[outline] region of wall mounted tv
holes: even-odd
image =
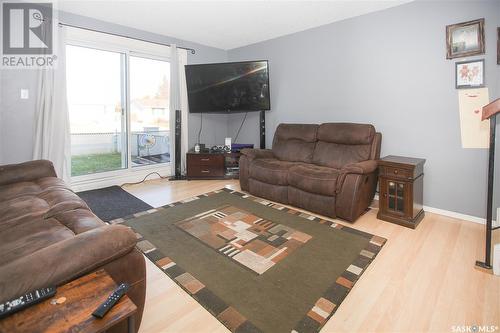
[[[269,75],[267,60],[258,61],[236,62],[207,64],[187,65],[185,67],[187,86],[189,109],[191,113],[223,113],[257,111],[264,111],[270,109]]]

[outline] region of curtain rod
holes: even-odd
[[[61,28],[61,26],[65,26],[75,28],[86,30],[94,32],[102,33],[115,36],[120,37],[146,42],[169,47],[172,45],[170,44],[162,43],[139,38],[133,37],[128,36],[115,33],[98,30],[90,28],[73,25],[65,23],[59,22],[58,24]],[[192,52],[191,53],[191,54],[195,54],[196,53],[195,49],[178,46],[176,47],[182,49]]]

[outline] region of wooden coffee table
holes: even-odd
[[[77,279],[58,288],[55,296],[0,320],[0,332],[88,332],[92,333],[103,332],[126,319],[128,320],[128,333],[135,333],[134,316],[137,310],[136,305],[125,295],[119,301],[101,320],[90,315],[109,295],[117,286],[113,280],[103,269]],[[67,298],[62,304],[52,304],[51,299],[61,299],[63,297]]]

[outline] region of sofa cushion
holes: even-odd
[[[52,162],[45,160],[36,160],[18,164],[0,165],[0,185],[12,184],[25,182],[38,180],[42,178],[56,178],[56,173],[53,166]]]
[[[288,179],[289,185],[307,192],[325,195],[334,196],[336,191],[337,179],[339,175],[338,170],[326,167],[311,165],[298,165],[290,168],[288,175]]]
[[[275,156],[280,160],[285,161],[310,163],[312,159],[313,154],[317,139],[317,133],[318,125],[312,124],[280,124],[277,129],[274,137],[272,150]]]
[[[0,231],[8,227],[8,225],[15,224],[17,220],[26,217],[32,217],[30,218],[40,217],[46,212],[50,209],[48,203],[44,200],[35,196],[27,196],[23,197],[20,197],[5,201],[0,202]]]
[[[10,221],[6,221],[0,222],[0,250],[2,254],[0,257],[0,266],[27,255],[63,240],[74,237],[89,230],[105,226],[106,224],[87,209],[77,209],[69,211],[62,212],[52,217],[48,218],[32,216],[26,215],[15,220],[15,224]]]
[[[0,250],[2,254],[0,261],[0,266],[16,259],[27,255],[88,230],[106,225],[91,212],[86,203],[73,192],[65,186],[63,181],[54,177],[46,177],[35,180],[0,185]]]
[[[62,180],[54,177],[46,177],[31,181],[27,181],[16,183],[11,183],[4,185],[0,185],[0,202],[8,200],[17,197],[27,195],[36,195],[47,190],[56,188],[60,188],[64,189],[67,188]]]
[[[265,183],[277,185],[288,185],[288,169],[297,164],[295,163],[286,161],[282,161],[277,159],[258,159],[251,162],[250,167],[250,178],[258,180]]]
[[[288,204],[311,211],[327,216],[334,218],[338,217],[337,216],[336,209],[336,196],[327,196],[319,194],[307,192],[297,188],[290,186],[288,188]]]
[[[254,179],[249,179],[249,192],[259,197],[274,201],[279,202],[286,204],[288,203],[288,190],[289,186],[285,185],[275,185],[262,182]]]
[[[69,189],[56,186],[34,190],[39,186],[31,182],[23,182],[22,184],[28,187],[31,191],[16,191],[17,195],[7,196],[9,199],[0,200],[0,230],[2,221],[13,220],[19,217],[27,215],[36,216],[40,216],[47,218],[60,212],[73,210],[80,208],[90,210],[84,201]],[[0,186],[0,188],[9,187],[12,185]],[[12,194],[13,190],[8,192]]]
[[[370,145],[358,145],[354,146],[324,142],[318,142],[314,154],[313,163],[321,166],[332,167],[330,168],[340,169],[349,164],[364,161],[369,158],[370,150]]]
[[[56,214],[52,217],[72,231],[76,235],[85,232],[92,229],[101,227],[107,225],[103,221],[87,209],[78,208],[78,209],[60,212]]]
[[[364,145],[371,144],[376,132],[374,126],[370,124],[341,123],[340,123],[324,123],[319,126],[317,136],[319,141],[325,141],[339,144],[358,145]]]
[[[312,160],[313,164],[339,169],[343,168],[345,165],[370,159],[372,142],[376,133],[375,129],[372,125],[340,123],[329,123],[320,125],[318,132],[318,142],[315,148]]]
[[[0,267],[19,258],[30,255],[39,250],[45,248],[63,240],[74,237],[74,233],[69,229],[54,219],[43,219],[42,217],[24,216],[12,224],[4,221],[2,224],[4,227],[7,223],[10,228],[2,228],[0,232],[0,240],[1,238],[0,250],[2,254],[0,257]]]

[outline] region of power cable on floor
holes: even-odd
[[[152,172],[148,174],[140,181],[138,182],[125,183],[120,186],[121,187],[128,185],[135,185],[140,184],[146,181],[147,178],[151,175],[156,174],[161,179],[168,179],[169,177],[162,176],[157,172]]]

